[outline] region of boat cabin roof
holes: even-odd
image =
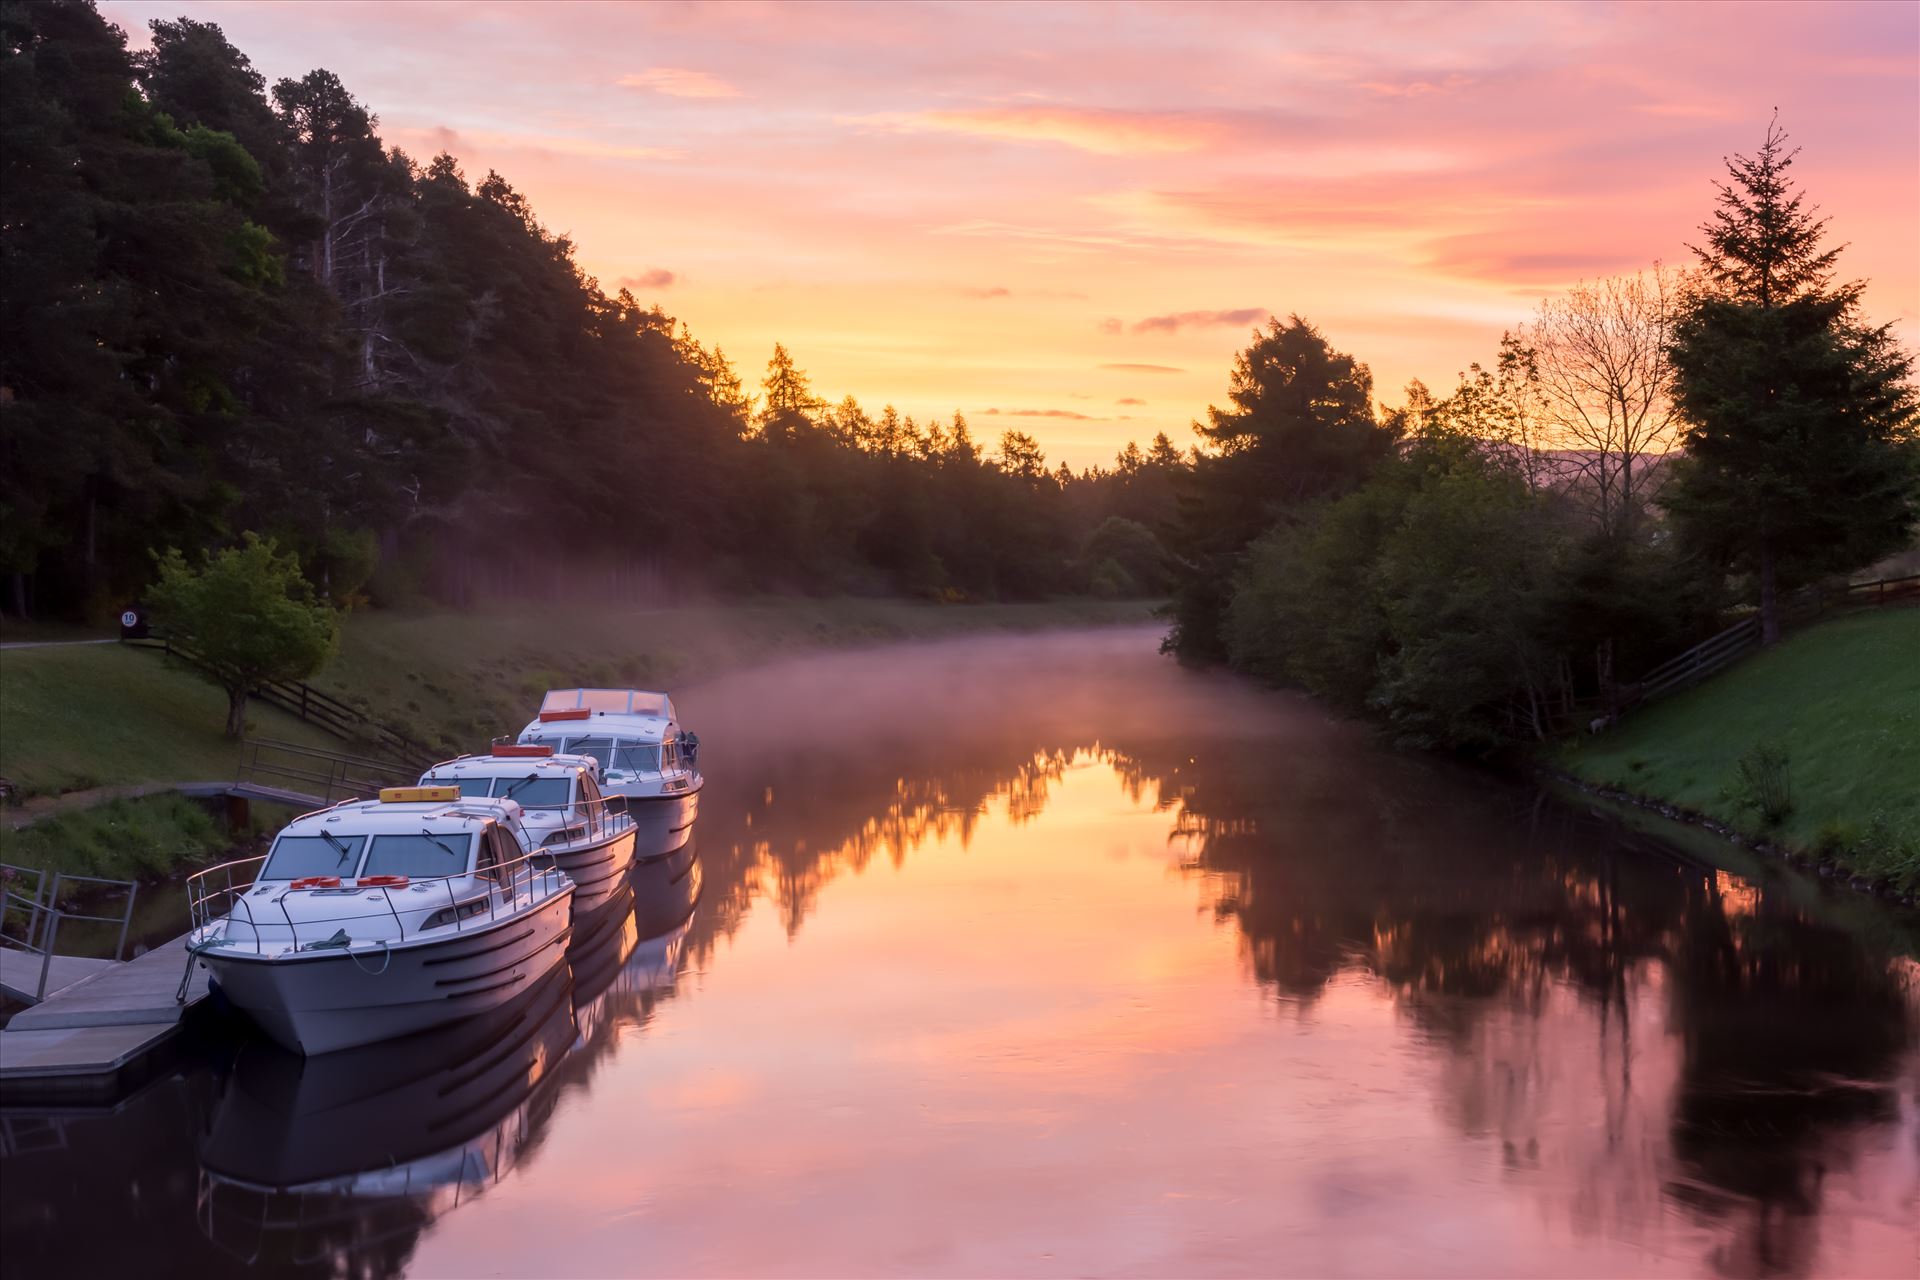
[[[571,754],[557,754],[545,757],[505,757],[489,755],[466,755],[435,764],[422,775],[422,785],[430,785],[429,779],[454,778],[524,778],[530,775],[545,777],[575,775],[583,771],[598,775],[598,762],[591,756]]]
[[[581,718],[560,720],[536,719],[525,726],[519,735],[520,742],[558,742],[590,737],[611,738],[640,743],[659,743],[673,740],[679,736],[678,726],[669,718],[610,712],[594,711]]]
[[[360,835],[402,834],[463,835],[483,829],[488,822],[510,823],[521,817],[521,806],[515,800],[468,796],[457,800],[386,802],[378,800],[351,801],[304,815],[283,828],[279,836]]]
[[[575,688],[550,690],[545,695],[539,709],[541,713],[584,709],[597,715],[604,714],[673,721],[675,717],[671,699],[664,692],[626,689]]]

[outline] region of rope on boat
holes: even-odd
[[[194,965],[200,954],[214,946],[220,939],[210,937],[197,944],[190,941],[186,944],[186,966],[175,995],[175,1004],[184,1004],[191,979]]]
[[[383,939],[379,941],[383,948],[383,958],[381,966],[378,970],[371,970],[362,965],[357,954],[348,949],[346,953],[360,971],[371,976],[383,976],[390,966],[391,956],[391,944]]]

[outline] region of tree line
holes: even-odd
[[[1212,408],[1170,546],[1181,564],[1168,647],[1190,662],[1223,662],[1379,720],[1408,743],[1480,751],[1557,732],[1576,706],[1614,713],[1634,676],[1711,630],[1731,604],[1756,606],[1766,643],[1778,640],[1785,593],[1910,547],[1920,506],[1920,453],[1911,355],[1861,313],[1862,283],[1840,280],[1822,220],[1787,174],[1796,154],[1775,122],[1754,157],[1734,157],[1688,271],[1661,268],[1581,286],[1543,304],[1533,321],[1506,335],[1489,366],[1473,365],[1444,398],[1415,382],[1398,408],[1375,405],[1369,370],[1298,316],[1272,322],[1237,359],[1225,407]]]
[[[983,447],[961,416],[930,421],[818,396],[786,349],[776,347],[756,395],[728,356],[624,288],[609,293],[579,267],[571,240],[544,227],[526,198],[494,171],[475,181],[446,153],[421,163],[380,139],[377,118],[328,70],[269,84],[213,23],[154,20],[151,47],[135,54],[89,0],[0,4],[0,208],[6,279],[0,310],[0,574],[0,609],[74,617],[114,610],[152,583],[159,548],[240,547],[247,532],[271,537],[334,602],[461,594],[471,566],[647,563],[693,588],[911,593],[936,598],[1018,598],[1072,590],[1131,596],[1165,590],[1175,488],[1192,463],[1163,436],[1099,469],[1049,468],[1034,440],[1017,431]]]

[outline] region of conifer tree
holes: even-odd
[[[1756,577],[1764,644],[1779,638],[1781,589],[1829,573],[1857,567],[1904,545],[1917,517],[1920,441],[1916,440],[1911,356],[1899,348],[1889,326],[1872,327],[1860,317],[1861,284],[1833,282],[1839,248],[1823,245],[1825,225],[1787,175],[1797,153],[1775,122],[1756,155],[1727,161],[1730,182],[1719,185],[1719,205],[1696,252],[1705,279],[1676,322],[1672,351],[1676,401],[1686,421],[1683,450],[1664,500],[1688,542],[1716,562]]]

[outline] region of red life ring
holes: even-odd
[[[290,887],[297,890],[319,888],[338,888],[341,884],[341,878],[337,876],[323,876],[318,875],[298,878],[292,881]]]
[[[359,877],[356,883],[358,887],[406,887],[409,883],[409,877],[405,875],[399,875],[380,874]]]

